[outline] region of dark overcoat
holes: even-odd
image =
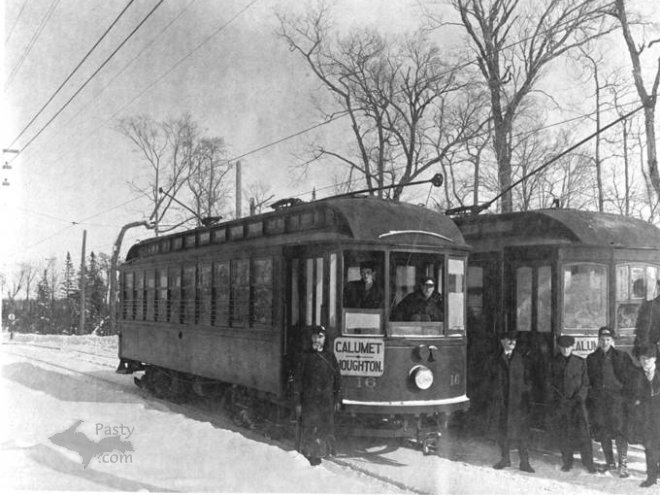
[[[502,351],[490,356],[485,363],[484,368],[487,374],[487,378],[481,391],[489,397],[487,419],[489,431],[501,438],[505,437],[514,441],[528,438],[529,434],[530,399],[531,383],[527,358],[514,349],[511,359],[507,360]]]
[[[653,344],[658,345],[660,341],[660,296],[652,300],[643,302],[638,312],[635,328],[635,335],[634,348],[639,349],[649,344]]]
[[[628,435],[628,442],[636,444],[651,445],[660,448],[660,368],[656,367],[655,374],[652,381],[649,381],[641,368],[635,367],[631,374],[630,387],[631,387],[630,414],[627,431]]]
[[[621,390],[617,391],[606,389],[604,385],[603,366],[606,355],[600,347],[587,356],[587,367],[590,385],[587,403],[591,425],[593,429],[595,438],[599,441],[614,437],[623,432],[627,417],[627,395],[629,376],[633,366],[630,356],[625,352],[611,347],[607,353],[611,360],[615,377],[623,386]]]
[[[550,385],[553,401],[553,424],[555,432],[564,443],[568,442],[571,446],[578,447],[586,440],[590,438],[586,406],[586,401],[589,388],[589,380],[587,372],[587,365],[586,360],[572,353],[568,358],[558,354],[553,359],[551,363]]]
[[[348,283],[344,290],[343,303],[344,307],[351,308],[377,309],[382,307],[383,299],[382,289],[374,282],[371,287],[367,290],[364,283],[361,279],[360,281],[353,281]]]
[[[434,292],[427,300],[419,290],[418,290],[406,296],[396,307],[391,319],[394,321],[423,321],[427,322],[434,321],[442,321],[444,312],[443,299],[439,293]]]
[[[341,380],[338,363],[334,355],[326,350],[320,352],[309,350],[301,355],[294,378],[294,393],[296,404],[302,406],[302,414],[300,419],[301,433],[300,451],[308,457],[324,457],[330,454],[333,449],[334,439],[334,421],[335,405],[341,402]]]

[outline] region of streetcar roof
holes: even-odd
[[[370,197],[345,197],[324,199],[283,208],[271,212],[184,231],[142,241],[131,247],[127,255],[127,261],[139,257],[209,244],[224,243],[278,237],[278,242],[310,242],[334,239],[340,240],[397,242],[405,245],[438,246],[468,249],[460,231],[451,218],[420,206]]]
[[[660,230],[654,225],[639,219],[612,214],[568,209],[543,209],[538,210],[505,214],[486,214],[477,216],[456,218],[455,220],[468,243],[477,248],[477,244],[494,239],[506,240],[506,245],[555,244],[579,244],[590,246],[621,248],[656,249],[660,248]]]

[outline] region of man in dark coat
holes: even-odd
[[[301,354],[294,377],[294,394],[296,415],[300,429],[297,448],[309,460],[311,465],[316,465],[320,463],[322,458],[334,453],[334,413],[341,408],[341,380],[338,363],[334,355],[327,350],[326,332],[324,328],[320,326],[311,327],[309,338],[311,342],[311,347]]]
[[[637,355],[641,347],[645,347],[650,344],[656,346],[656,348],[660,347],[660,279],[656,283],[656,297],[651,300],[643,302],[638,312],[635,327],[635,337],[633,349],[633,354]]]
[[[424,322],[437,321],[443,321],[444,308],[442,296],[435,291],[435,280],[431,277],[425,277],[421,281],[416,291],[406,296],[397,306],[394,311],[391,319],[394,321],[420,321]]]
[[[554,432],[559,439],[562,458],[562,471],[569,472],[573,464],[573,455],[576,448],[580,450],[582,463],[591,474],[596,472],[593,460],[593,453],[587,418],[586,401],[589,385],[586,360],[572,353],[575,343],[574,336],[562,335],[556,340],[560,351],[553,359],[551,363],[550,387],[552,391],[554,407]]]
[[[343,306],[347,308],[358,308],[377,309],[382,307],[383,299],[382,291],[376,280],[376,265],[371,262],[364,262],[360,264],[360,280],[349,282],[344,289]]]
[[[613,344],[615,335],[612,329],[603,326],[599,330],[598,348],[587,356],[587,364],[590,386],[587,404],[593,429],[595,440],[601,443],[605,460],[604,470],[612,470],[616,469],[611,439],[615,440],[619,464],[619,476],[625,478],[629,476],[627,465],[627,457],[628,445],[624,432],[626,421],[626,390],[632,363],[630,356],[625,352],[614,348]]]
[[[632,443],[642,443],[645,449],[647,472],[647,479],[641,483],[640,487],[648,487],[657,483],[658,476],[660,469],[660,370],[657,365],[657,346],[647,344],[638,350],[641,368],[634,367],[630,382],[632,400],[629,431]]]
[[[516,350],[517,332],[511,331],[500,337],[501,349],[486,360],[484,367],[489,377],[484,383],[484,392],[489,394],[490,399],[488,406],[489,427],[495,430],[501,453],[501,460],[492,467],[496,469],[502,469],[511,465],[510,456],[510,442],[516,442],[520,457],[519,468],[523,471],[533,473],[534,471],[529,462],[529,421],[531,382],[529,375],[529,369],[526,357]]]

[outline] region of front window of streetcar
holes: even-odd
[[[595,330],[606,324],[608,305],[608,284],[607,267],[603,265],[590,263],[577,263],[563,265],[564,299],[563,304],[564,330],[574,331]]]
[[[342,303],[344,310],[344,334],[351,335],[382,335],[382,324],[385,305],[384,295],[385,279],[384,252],[351,250],[344,252],[344,279],[345,283],[343,288]]]

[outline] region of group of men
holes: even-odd
[[[552,359],[547,380],[551,405],[550,429],[559,443],[562,461],[561,471],[571,471],[573,464],[575,451],[579,450],[582,463],[588,472],[597,473],[592,448],[592,435],[602,446],[605,462],[600,471],[617,471],[621,478],[629,477],[627,457],[629,443],[643,444],[646,453],[647,479],[639,486],[648,487],[657,483],[660,457],[660,373],[656,366],[657,345],[646,343],[636,346],[635,353],[640,366],[634,363],[629,354],[614,347],[614,332],[609,327],[600,327],[598,334],[598,348],[585,359],[574,354],[575,339],[567,334],[557,338],[558,353]],[[501,350],[486,363],[491,378],[483,386],[490,392],[489,411],[489,422],[497,432],[501,458],[493,467],[498,470],[510,466],[510,444],[515,443],[519,451],[521,471],[534,472],[529,460],[529,422],[532,386],[528,357],[516,350],[517,332],[510,332],[500,336]],[[618,463],[614,459],[613,440],[616,446]]]

